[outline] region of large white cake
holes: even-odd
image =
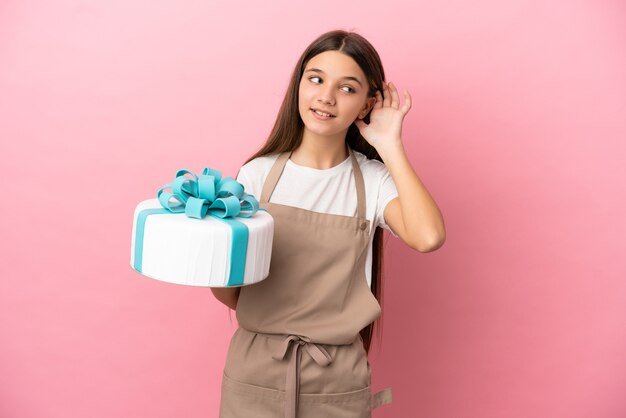
[[[223,220],[210,215],[200,219],[189,217],[182,213],[172,213],[162,208],[157,198],[140,202],[135,209],[133,226],[130,263],[133,268],[145,276],[167,282],[186,285],[216,287],[242,286],[259,282],[269,275],[274,225],[272,217],[266,211],[260,210],[248,218],[239,217]],[[248,228],[248,238],[243,277],[235,278],[231,276],[231,250],[233,243],[233,227],[228,223],[233,221],[243,223]],[[239,253],[239,268],[244,260]]]

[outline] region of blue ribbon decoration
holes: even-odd
[[[263,210],[254,196],[243,191],[245,187],[230,177],[222,178],[221,172],[205,167],[200,176],[196,176],[193,172],[185,169],[178,170],[174,181],[165,185],[158,190],[157,197],[163,208],[151,208],[143,210],[138,214],[135,238],[134,267],[138,272],[142,273],[143,241],[145,222],[150,214],[184,213],[189,217],[201,219],[208,215],[216,218],[228,224],[232,232],[231,258],[230,269],[227,286],[239,286],[243,284],[248,240],[248,227],[243,223],[233,218],[237,217],[246,218],[253,216],[258,210]]]

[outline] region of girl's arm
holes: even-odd
[[[231,309],[236,310],[237,303],[240,291],[240,287],[230,288],[227,287],[223,288],[211,288],[211,290],[214,295],[219,301],[223,303]]]
[[[391,83],[384,83],[384,98],[379,90],[376,94],[376,98],[370,117],[370,123],[366,124],[360,119],[355,122],[362,135],[377,151],[388,168],[398,191],[399,196],[387,204],[384,213],[385,221],[400,238],[404,242],[412,248],[421,252],[433,251],[443,245],[446,233],[442,214],[427,190],[414,171],[406,155],[401,136],[402,121],[411,107],[411,98],[408,92],[404,91],[405,101],[401,109],[397,88]]]
[[[388,203],[384,212],[385,221],[398,236],[410,247],[421,252],[433,251],[442,246],[445,240],[445,228],[443,218],[439,209],[427,190],[416,174],[411,165],[402,146],[387,150],[385,154],[380,154],[389,170],[398,191],[399,196]]]

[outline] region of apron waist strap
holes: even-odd
[[[296,418],[298,403],[300,376],[300,366],[301,352],[300,350],[303,346],[316,363],[323,367],[327,366],[334,360],[323,346],[311,342],[305,337],[293,335],[288,335],[283,341],[274,355],[273,358],[280,361],[284,359],[291,345],[291,353],[287,369],[286,386],[285,418]]]
[[[392,402],[392,393],[391,388],[386,388],[377,392],[376,394],[372,395],[370,404],[371,410],[373,410],[378,407]]]

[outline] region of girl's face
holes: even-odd
[[[369,87],[365,75],[357,63],[349,56],[337,51],[325,51],[315,56],[309,60],[304,70],[299,86],[299,112],[306,130],[317,135],[326,136],[343,136],[354,121],[365,116],[376,101],[375,97],[367,98]]]

